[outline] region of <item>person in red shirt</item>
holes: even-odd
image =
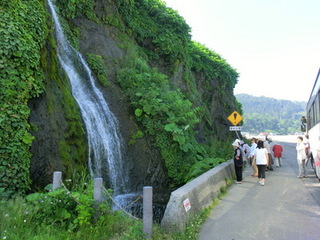
[[[273,147],[272,149],[274,154],[275,163],[276,167],[278,167],[282,165],[282,157],[283,147],[279,144],[276,143]]]

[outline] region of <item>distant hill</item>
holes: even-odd
[[[237,100],[242,104],[243,114],[243,118],[244,116],[242,131],[245,132],[255,133],[266,132],[273,132],[279,134],[288,134],[298,132],[300,131],[300,120],[301,116],[305,116],[306,102],[297,101],[283,100],[272,98],[261,96],[263,97],[256,97],[251,95],[245,94],[237,94],[236,96]]]

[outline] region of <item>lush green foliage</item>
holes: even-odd
[[[118,80],[133,106],[135,115],[142,127],[133,137],[130,143],[146,134],[153,136],[155,146],[159,148],[166,163],[168,173],[175,185],[181,185],[195,174],[187,174],[194,164],[206,158],[207,167],[212,167],[214,162],[221,161],[214,159],[228,156],[227,152],[210,146],[210,139],[206,142],[209,146],[200,145],[196,139],[196,129],[203,120],[209,127],[204,129],[206,136],[212,135],[212,123],[216,121],[209,107],[213,100],[222,104],[225,111],[229,111],[232,106],[222,100],[225,89],[231,90],[236,83],[237,73],[220,56],[201,45],[191,41],[190,28],[176,11],[166,7],[162,0],[117,0],[118,11],[111,16],[104,16],[101,20],[119,28],[123,35],[127,34],[140,45],[140,53],[136,61],[128,61],[118,75]],[[27,2],[3,0],[0,6],[0,58],[0,73],[1,83],[0,143],[1,149],[0,176],[2,180],[0,187],[0,197],[9,197],[15,194],[23,194],[28,190],[30,182],[28,174],[30,158],[29,149],[33,140],[29,132],[30,127],[27,121],[30,111],[27,105],[29,99],[43,93],[43,81],[44,77],[40,68],[40,60],[45,70],[50,53],[41,50],[44,40],[47,36],[45,7],[37,1],[31,0]],[[75,138],[83,136],[80,118],[77,114],[67,89],[61,83],[57,83],[66,104],[63,109],[67,120],[74,123],[68,125],[65,138],[59,142],[60,159],[65,162],[76,158],[75,166],[85,154],[85,147],[75,154],[79,145]],[[65,17],[63,24],[73,45],[77,45],[78,30],[72,25],[71,20],[81,15],[86,15],[89,19],[97,21],[92,0],[56,0],[61,15]],[[180,84],[186,81],[187,88],[182,91],[168,82],[168,77],[149,67],[149,60],[157,61],[171,73],[176,73],[183,68],[183,77]],[[87,55],[88,62],[102,84],[106,85],[107,72],[102,58],[96,55]],[[56,111],[54,93],[47,93],[49,114]],[[54,74],[59,72],[57,64],[52,64],[47,74],[53,81],[61,81]],[[192,171],[196,172],[204,166],[198,164]],[[201,76],[201,81],[196,82],[195,73]],[[55,51],[54,44],[47,44],[54,48],[47,51]],[[222,154],[216,155],[214,149]],[[127,50],[132,46],[126,46]],[[46,52],[49,56],[43,56]]]
[[[207,150],[196,141],[194,127],[199,121],[197,114],[200,108],[194,108],[189,100],[187,100],[183,93],[177,89],[171,89],[167,76],[158,72],[154,69],[150,69],[146,62],[138,56],[135,55],[128,59],[127,66],[119,71],[117,77],[120,84],[129,98],[134,109],[134,113],[137,119],[142,125],[147,134],[154,136],[155,146],[160,148],[162,156],[165,161],[169,176],[174,180],[174,184],[182,184],[188,181],[224,161],[230,157],[228,153],[231,149],[226,149],[216,144],[211,147],[206,147]]]
[[[40,193],[36,193],[29,195],[25,198],[18,197],[13,200],[4,201],[0,201],[0,215],[1,219],[0,230],[0,239],[17,239],[32,240],[37,239],[60,240],[98,240],[102,239],[125,240],[140,240],[145,238],[143,232],[142,221],[130,218],[121,211],[111,211],[111,200],[100,204],[95,204],[93,198],[92,182],[86,183],[84,177],[79,185],[74,185],[74,189],[69,191],[66,186],[52,191],[50,190],[52,186],[48,185],[47,191]],[[219,199],[226,194],[226,187],[222,187],[218,199],[215,199],[210,207],[193,216],[185,231],[181,233],[177,232],[169,234],[157,224],[153,224],[152,239],[157,240],[183,240],[187,239],[196,240],[200,230],[204,222],[211,212],[214,207],[219,203]],[[227,186],[230,185],[230,180],[226,180]],[[68,186],[68,180],[64,183]]]
[[[189,53],[191,65],[191,69],[197,73],[201,72],[207,80],[212,79],[206,83],[209,85],[206,87],[210,87],[210,83],[212,86],[212,81],[214,79],[216,83],[215,84],[216,91],[221,93],[225,92],[225,88],[234,88],[237,82],[238,73],[219,55],[201,44],[196,42],[191,42],[189,45],[189,49],[190,53]]]
[[[225,161],[225,159],[213,158],[206,158],[194,164],[189,171],[186,177],[186,179],[188,179],[192,180],[192,179],[197,177],[202,174],[214,167],[218,166],[221,163]]]
[[[93,0],[71,0],[73,1],[67,0],[57,0],[55,1],[60,10],[60,14],[65,17],[69,19],[72,19],[81,15],[82,14],[86,15],[89,19],[93,19],[92,20],[96,18],[93,8]]]
[[[150,59],[155,59],[159,60],[163,59],[165,65],[170,66],[172,64],[172,71],[176,66],[183,61],[188,62],[187,68],[198,73],[201,72],[206,81],[209,86],[212,80],[216,81],[215,87],[218,87],[217,92],[221,89],[224,91],[226,86],[233,88],[237,81],[238,74],[229,64],[216,53],[199,43],[191,41],[190,28],[182,17],[174,10],[165,6],[163,0],[117,0],[118,9],[127,27],[129,35],[132,35]]]
[[[62,187],[61,188],[45,193],[34,193],[27,196],[26,200],[33,206],[34,212],[33,219],[38,222],[42,221],[44,223],[50,225],[55,224],[59,225],[60,224],[67,229],[78,229],[82,225],[88,225],[92,222],[95,210],[93,208],[93,201],[92,197],[93,193],[91,187],[80,192],[71,192],[67,189]],[[53,187],[49,185],[47,188],[48,190]]]
[[[176,89],[171,89],[167,76],[159,73],[155,70],[150,69],[144,60],[134,56],[130,62],[128,62],[127,67],[122,69],[118,72],[118,80],[122,88],[125,89],[126,93],[130,98],[136,118],[141,122],[146,132],[154,137],[156,146],[160,148],[162,155],[165,160],[169,175],[176,183],[181,184],[184,180],[183,176],[187,173],[189,168],[198,160],[200,160],[207,155],[202,147],[195,141],[193,128],[199,120],[196,113],[198,109],[193,109],[190,101],[186,99],[182,93]]]
[[[282,135],[293,134],[301,131],[300,128],[301,123],[299,119],[295,120],[291,119],[290,120],[286,119],[280,119],[280,120],[274,117],[270,117],[270,115],[268,114],[263,114],[263,115],[255,113],[251,113],[253,114],[245,114],[244,117],[245,118],[244,122],[244,126],[242,129],[243,131],[248,132],[255,134],[256,134],[264,132],[269,133],[274,133]]]
[[[88,54],[87,55],[87,60],[90,66],[91,70],[93,70],[95,73],[100,83],[105,87],[107,87],[108,84],[107,79],[107,69],[104,63],[103,59],[100,55]]]
[[[132,133],[131,136],[131,140],[130,138],[129,144],[131,145],[136,143],[136,141],[144,136],[144,133],[140,130],[139,129],[136,133]]]
[[[305,115],[305,110],[306,102],[295,102],[287,100],[282,100],[264,97],[256,97],[245,94],[239,94],[235,97],[243,104],[244,114],[244,124],[242,130],[243,131],[257,134],[263,132],[270,132],[284,135],[291,134],[296,132],[300,132],[300,124],[301,126],[300,118]]]
[[[196,126],[200,121],[204,121],[210,126],[214,120],[209,106],[213,100],[217,101],[225,97],[224,92],[229,89],[231,91],[236,84],[238,75],[236,71],[232,68],[217,54],[200,44],[191,41],[190,28],[176,11],[166,7],[162,1],[156,0],[140,1],[142,0],[131,1],[117,0],[118,10],[127,28],[127,33],[137,41],[142,52],[137,56],[132,56],[123,69],[118,74],[118,80],[122,88],[130,99],[134,109],[135,116],[142,124],[147,133],[154,136],[156,146],[160,148],[162,156],[165,161],[169,176],[179,185],[193,178],[196,172],[200,173],[214,166],[213,162],[220,162],[222,159],[216,159],[211,155],[196,141]],[[182,92],[175,86],[170,85],[167,76],[149,68],[144,54],[148,56],[148,60],[158,60],[171,71],[175,72],[184,66],[184,77],[181,81],[186,81],[189,91]],[[199,84],[193,74],[199,74],[202,79]],[[229,111],[232,107],[223,102],[225,111]],[[204,135],[213,135],[208,128]],[[224,156],[220,155],[218,157],[226,158],[228,151],[224,151]],[[195,163],[206,159],[201,165]],[[194,169],[189,172],[194,163]],[[127,46],[132,51],[132,47]],[[210,145],[210,141],[205,142]]]
[[[46,15],[44,7],[38,0],[22,1],[7,1],[5,0],[0,2],[0,157],[0,198],[5,198],[25,193],[29,188],[30,181],[29,176],[30,154],[29,149],[31,145],[33,138],[28,131],[30,127],[27,121],[30,113],[27,103],[30,98],[38,96],[43,92],[43,73],[40,67],[40,52],[47,34],[46,23]]]
[[[242,107],[231,94],[237,82],[238,73],[219,55],[198,42],[190,42],[188,45],[188,52],[189,50],[188,59],[186,65],[186,73],[191,72],[191,74],[185,74],[185,79],[188,85],[189,91],[186,93],[190,99],[194,99],[193,102],[197,105],[199,99],[202,106],[202,117],[201,121],[206,123],[208,126],[212,126],[213,122],[217,123],[224,121],[220,118],[225,118],[225,116],[235,110],[241,113],[242,111]],[[216,125],[215,134],[220,137],[217,137],[213,140],[218,141],[224,141],[231,135],[228,135],[224,132],[223,134],[219,133],[221,126]],[[212,130],[208,128],[207,137],[208,137],[212,134]],[[230,102],[226,100],[230,98]],[[222,134],[225,137],[221,137]]]
[[[79,239],[143,239],[142,228],[141,222],[125,216],[124,213],[111,211],[111,200],[102,204],[96,204],[93,199],[93,193],[92,182],[88,184],[83,182],[70,192],[66,187],[62,187],[53,191],[48,191],[41,193],[36,193],[29,195],[24,199],[19,197],[14,200],[4,201],[0,202],[0,215],[2,219],[0,226],[0,233],[1,239],[50,239],[54,240]],[[48,185],[47,190],[51,189],[52,186]]]
[[[127,33],[136,39],[139,44],[144,47],[144,51],[146,52],[150,59],[158,59],[163,58],[167,65],[177,62],[182,61],[186,55],[186,49],[185,47],[191,38],[190,31],[191,31],[190,27],[186,24],[184,19],[174,10],[166,7],[163,1],[159,0],[117,0],[118,9],[127,27]]]

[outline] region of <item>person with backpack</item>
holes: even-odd
[[[242,175],[243,159],[243,150],[242,152],[240,148],[240,144],[239,140],[236,139],[232,144],[232,145],[234,148],[234,158],[233,156],[235,171],[236,175],[236,179],[235,183],[237,184],[241,184],[243,179]]]

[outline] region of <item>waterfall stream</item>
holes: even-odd
[[[58,54],[58,58],[69,79],[71,86],[72,94],[78,104],[86,130],[88,141],[89,152],[88,157],[88,163],[91,177],[97,177],[108,178],[115,195],[127,193],[128,175],[124,170],[124,163],[122,157],[122,151],[123,145],[119,129],[119,125],[117,119],[110,110],[106,101],[103,96],[102,92],[96,87],[95,82],[90,69],[81,54],[71,46],[65,36],[62,28],[52,0],[47,0],[54,22]]]

